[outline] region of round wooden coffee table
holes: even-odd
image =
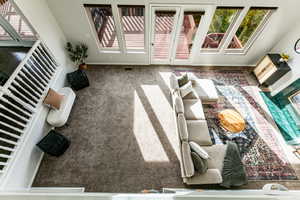
[[[246,125],[245,122],[245,121],[240,114],[236,111],[232,109],[227,109],[222,111],[218,114],[218,118],[220,122],[220,123],[223,128],[231,133],[238,133],[244,130]]]

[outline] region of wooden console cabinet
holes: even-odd
[[[258,81],[261,85],[265,85],[267,86],[271,85],[281,78],[284,75],[291,70],[291,69],[286,62],[281,62],[279,61],[281,57],[280,54],[267,54],[259,63],[254,70],[254,73],[258,80]]]

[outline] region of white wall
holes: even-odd
[[[50,128],[45,121],[48,111],[46,107],[41,105],[36,115],[34,116],[32,126],[25,136],[22,144],[14,159],[11,166],[8,170],[4,180],[0,183],[1,189],[5,190],[12,189],[18,189],[27,188],[31,186],[34,177],[37,171],[43,155],[41,151],[36,146],[39,140],[48,132]],[[54,55],[60,64],[58,72],[51,84],[51,87],[57,89],[63,87],[65,84],[65,74],[73,69],[72,65],[69,60],[65,55],[64,48],[66,41],[64,34],[57,23],[50,10],[45,0],[15,0],[15,2],[28,20]]]
[[[270,88],[272,91],[271,95],[275,95],[282,90],[288,86],[296,80],[300,78],[300,54],[298,54],[294,51],[294,47],[295,43],[299,38],[300,40],[300,23],[299,23],[293,27],[290,31],[286,31],[286,34],[278,43],[272,50],[272,52],[279,53],[286,53],[291,56],[291,60],[288,63],[291,68],[291,71],[284,76],[272,85]]]
[[[83,6],[84,3],[97,4],[109,4],[113,2],[115,4],[119,3],[124,4],[146,4],[148,7],[151,3],[160,4],[172,4],[176,3],[181,4],[185,3],[209,5],[213,7],[218,5],[233,6],[270,6],[274,7],[278,6],[279,8],[274,14],[262,33],[252,47],[250,51],[245,55],[222,55],[224,54],[204,55],[200,54],[193,65],[227,65],[231,66],[236,65],[242,66],[247,65],[255,65],[259,59],[272,49],[277,42],[286,34],[286,31],[293,27],[297,20],[298,16],[298,9],[300,5],[300,2],[296,0],[253,0],[249,1],[241,0],[166,0],[163,1],[159,0],[72,0],[72,4],[70,0],[47,0],[49,5],[49,6],[69,41],[83,41],[90,47],[88,63],[109,64],[132,64],[136,63],[143,64],[149,64],[149,54],[142,55],[138,54],[100,54],[99,49],[96,43],[95,35],[93,33]]]

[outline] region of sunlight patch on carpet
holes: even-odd
[[[169,159],[160,141],[156,131],[155,130],[145,109],[141,100],[136,91],[134,93],[134,118],[133,131],[138,144],[140,150],[143,157],[146,162],[169,162]]]

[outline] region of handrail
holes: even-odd
[[[0,182],[12,164],[19,148],[20,147],[25,136],[27,136],[32,125],[33,117],[37,114],[41,107],[42,102],[49,88],[51,80],[55,77],[58,66],[58,63],[51,52],[41,40],[37,40],[33,46],[6,82],[4,86],[0,88],[0,156],[1,160],[0,165]]]

